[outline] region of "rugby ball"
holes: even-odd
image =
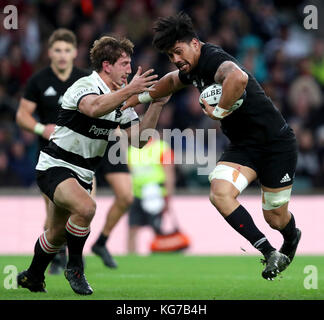
[[[219,103],[222,93],[222,86],[219,84],[215,83],[205,88],[201,93],[199,98],[199,102],[204,109],[204,105],[201,99],[205,99],[207,103],[211,106],[215,107]],[[240,107],[242,104],[246,95],[246,94],[245,90],[242,96],[242,97],[235,102],[231,109],[233,111]]]

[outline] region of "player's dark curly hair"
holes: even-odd
[[[90,58],[93,68],[98,72],[102,70],[102,62],[107,61],[113,65],[122,55],[124,51],[130,57],[133,53],[134,44],[128,39],[124,38],[116,38],[108,36],[103,36],[94,42],[93,46],[90,51]]]
[[[195,38],[199,39],[196,32],[195,32],[193,24],[191,19],[185,12],[181,12],[174,16],[161,17],[156,21],[153,27],[154,35],[152,43],[154,47],[160,51],[164,52],[170,49],[178,41],[188,42]]]

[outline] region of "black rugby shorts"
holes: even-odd
[[[96,171],[97,171],[99,175],[101,174],[105,175],[111,173],[120,173],[118,172],[125,173],[129,173],[129,169],[127,163],[126,165],[126,161],[123,161],[125,163],[119,163],[115,164],[111,163],[110,158],[109,160],[108,153],[109,149],[115,142],[108,141],[108,145],[106,151],[103,157],[100,162],[99,166]],[[123,159],[125,160],[126,155],[125,151],[122,155]],[[120,150],[118,150],[117,156],[120,157]]]
[[[154,215],[151,214],[144,210],[141,204],[141,199],[135,197],[130,209],[128,218],[129,226],[150,226],[155,230],[160,232],[162,220],[162,212],[158,214]]]
[[[129,173],[129,169],[127,164],[120,163],[114,164],[113,164],[109,161],[108,157],[103,157],[97,170],[100,173],[104,175],[111,173]]]
[[[90,184],[86,183],[79,178],[75,172],[67,168],[63,167],[52,167],[44,171],[36,170],[37,183],[42,193],[46,194],[54,203],[54,193],[56,188],[60,183],[69,178],[75,178],[84,189],[90,193],[92,189],[92,183]]]
[[[292,150],[291,147],[289,151],[276,152],[260,150],[253,148],[247,148],[233,145],[229,145],[227,149],[223,153],[218,161],[224,161],[236,163],[251,168],[256,172],[261,185],[270,188],[279,188],[292,185],[295,175],[297,160],[297,148]]]

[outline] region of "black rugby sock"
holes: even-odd
[[[258,250],[264,255],[266,255],[270,252],[276,250],[271,245],[263,233],[258,229],[254,223],[252,218],[246,209],[241,205],[236,209],[228,216],[225,219],[233,228],[245,238]]]
[[[77,267],[83,269],[83,264],[82,255],[84,246],[90,232],[90,227],[81,227],[76,225],[69,219],[66,225],[66,235],[68,251],[69,253],[67,267],[69,269]]]
[[[34,249],[34,255],[30,266],[28,269],[28,274],[30,274],[32,278],[41,279],[41,281],[44,277],[44,274],[48,265],[52,261],[59,250],[59,247],[52,246],[46,239],[45,234],[44,232],[37,240]]]
[[[285,241],[290,242],[292,242],[296,236],[297,234],[296,228],[295,221],[293,214],[291,212],[291,218],[287,225],[281,230],[279,230],[282,235],[283,236]]]
[[[105,246],[106,243],[109,237],[110,236],[106,236],[102,233],[101,233],[98,238],[96,242],[95,241],[95,245],[101,246]]]

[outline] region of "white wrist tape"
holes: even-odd
[[[143,104],[148,103],[154,100],[152,98],[149,93],[150,92],[144,92],[140,94],[139,93],[138,98],[139,102]]]
[[[42,124],[38,122],[35,126],[34,129],[34,133],[38,135],[42,136],[42,135],[45,130],[45,125]]]
[[[216,117],[222,119],[232,113],[232,111],[231,110],[227,110],[219,107],[216,105],[214,108],[213,112],[211,113]]]

